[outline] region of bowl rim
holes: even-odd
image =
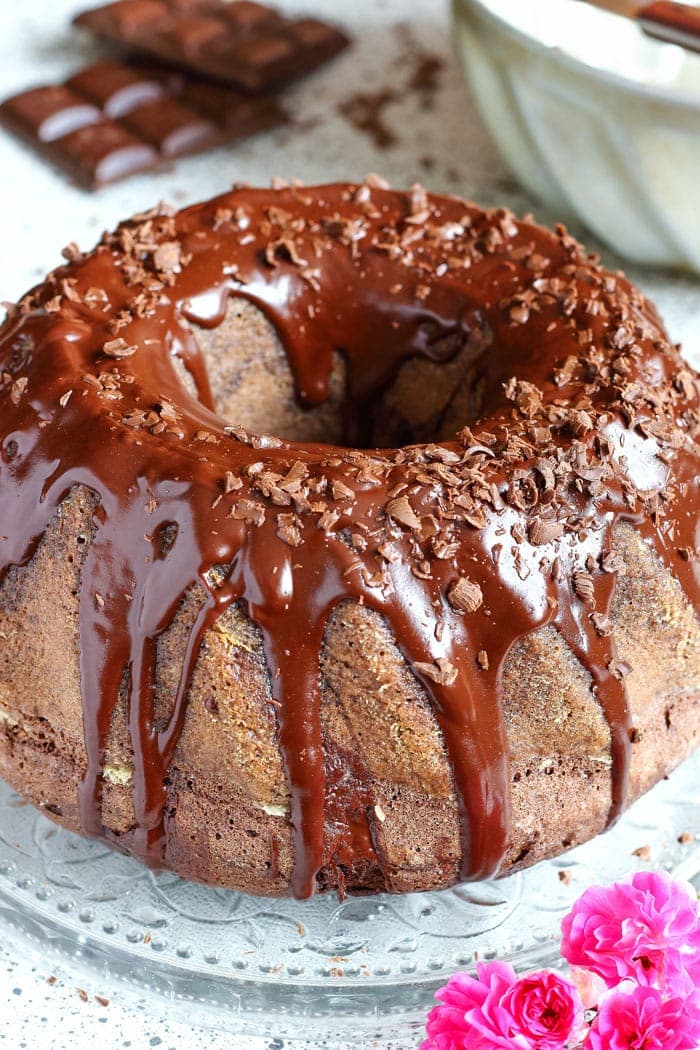
[[[664,102],[679,109],[696,111],[700,116],[700,93],[696,94],[683,90],[679,90],[660,85],[652,85],[615,72],[597,67],[571,54],[560,47],[546,44],[530,33],[514,25],[491,8],[487,0],[453,0],[453,10],[458,6],[477,8],[487,20],[495,24],[510,37],[534,50],[545,54],[557,64],[572,69],[577,72],[611,85],[629,94]],[[654,41],[661,47],[677,46],[658,41]]]

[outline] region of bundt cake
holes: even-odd
[[[374,177],[359,185],[243,187],[177,214],[163,207],[125,222],[87,255],[70,245],[66,262],[11,310],[0,334],[0,776],[59,823],[191,879],[266,895],[422,890],[511,872],[592,837],[693,750],[700,726],[698,571],[700,385],[669,340],[654,308],[621,274],[608,273],[567,234],[417,188],[397,193]]]

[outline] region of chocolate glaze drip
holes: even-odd
[[[134,768],[135,853],[154,867],[164,863],[168,771],[186,716],[189,687],[203,637],[225,608],[240,600],[262,632],[290,797],[295,854],[292,892],[301,898],[313,893],[324,865],[383,861],[374,843],[371,792],[358,786],[346,834],[332,832],[344,819],[339,759],[324,753],[319,665],[326,622],[338,603],[352,599],[382,614],[433,705],[451,765],[463,824],[463,879],[497,874],[510,840],[510,772],[500,689],[503,663],[519,637],[552,623],[588,672],[612,733],[612,820],[625,805],[632,729],[624,677],[607,618],[620,565],[610,543],[616,522],[632,521],[676,577],[694,608],[698,607],[698,379],[668,342],[653,307],[621,276],[606,273],[569,236],[415,188],[406,195],[369,183],[316,188],[240,189],[178,214],[155,212],[127,222],[86,257],[76,253],[13,311],[1,333],[0,569],[27,563],[62,500],[78,484],[96,493],[95,535],[82,571],[79,624],[87,770],[79,793],[83,830],[100,836],[102,771],[110,724],[120,695],[126,695]],[[369,441],[366,421],[404,360],[417,355],[446,361],[478,333],[485,347],[477,363],[481,410],[451,441],[372,451],[284,441],[248,433],[217,418],[195,327],[220,324],[230,295],[246,296],[271,318],[287,350],[301,403],[319,406],[327,396],[334,350],[347,361],[347,438]],[[205,596],[190,633],[176,693],[167,718],[155,717],[157,643],[192,587]],[[196,383],[198,400],[184,389],[173,362],[180,357]]]

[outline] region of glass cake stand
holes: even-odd
[[[679,878],[700,881],[700,752],[633,807],[613,830],[557,859],[510,878],[431,893],[338,900],[333,895],[304,902],[270,900],[194,885],[169,874],[154,874],[133,861],[58,828],[0,782],[0,917],[23,933],[22,940],[49,955],[67,956],[148,996],[167,997],[168,1008],[196,1014],[198,1023],[242,1034],[272,1035],[277,1039],[344,1037],[360,1040],[416,1037],[435,991],[455,969],[473,966],[475,959],[500,957],[523,969],[557,962],[560,920],[572,902],[591,882],[609,882],[639,867],[664,868]]]

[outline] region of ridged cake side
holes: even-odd
[[[320,887],[342,886],[347,892],[420,890],[449,885],[459,879],[460,823],[451,770],[430,700],[397,647],[389,627],[377,613],[346,600],[328,622],[320,664],[326,776],[334,786],[327,810]],[[206,634],[191,682],[186,722],[168,775],[166,865],[183,876],[267,895],[289,893],[293,859],[289,798],[260,631],[239,605],[232,606]],[[95,497],[77,488],[60,508],[28,567],[10,569],[0,589],[0,775],[61,824],[79,831],[78,789],[85,772],[78,630],[81,569],[94,536]],[[591,678],[554,627],[544,627],[517,641],[503,668],[503,697],[511,762],[512,831],[501,873],[531,864],[584,841],[604,829],[611,803],[610,731],[592,689]],[[615,532],[615,550],[628,568],[618,581],[610,612],[618,654],[632,669],[626,681],[633,721],[630,798],[638,797],[686,757],[699,742],[700,633],[697,618],[673,577],[632,528],[620,523]],[[320,410],[304,411],[296,405],[288,360],[270,324],[251,304],[235,299],[220,328],[197,331],[220,414],[237,418],[251,431],[265,426],[290,439],[317,439],[340,431],[340,389]],[[385,396],[393,414],[401,407],[403,426],[435,426],[469,377],[469,361],[464,357],[445,374],[445,366],[409,363]],[[129,849],[135,821],[131,798],[133,769],[124,690],[114,713],[105,760],[102,820],[113,843]],[[155,713],[165,722],[172,706],[189,632],[204,595],[191,591],[160,642]],[[341,847],[368,810],[372,814],[373,846],[382,861],[348,862]],[[424,397],[396,399],[417,383]]]
[[[460,846],[457,806],[441,736],[428,699],[398,651],[390,633],[378,615],[349,602],[338,609],[328,626],[321,666],[326,767],[340,769],[339,804],[326,821],[324,885],[336,886],[339,878],[347,891],[413,891],[448,885],[457,880]],[[206,636],[191,687],[186,724],[169,774],[167,866],[186,877],[271,896],[288,892],[292,865],[289,798],[278,745],[269,683],[258,631],[240,608],[232,608]],[[78,664],[77,599],[81,564],[90,541],[93,499],[78,490],[63,504],[29,567],[10,572],[0,592],[0,776],[61,824],[79,831],[78,786],[86,770]],[[592,691],[590,678],[551,627],[524,638],[513,650],[504,673],[504,695],[512,774],[513,830],[503,873],[558,853],[603,831],[610,804],[610,733]],[[629,564],[611,615],[620,654],[634,669],[627,678],[635,731],[631,768],[631,798],[638,797],[686,757],[700,741],[697,712],[700,689],[700,633],[694,616],[677,585],[630,528],[620,527],[615,546]],[[102,819],[113,841],[128,849],[134,823],[131,793],[133,768],[123,703],[116,710],[105,761]],[[347,869],[333,853],[337,829],[352,812],[343,806],[343,777],[350,777],[349,793],[356,804],[374,811],[374,841],[383,863]],[[182,659],[186,631],[198,599],[191,595],[162,646],[156,709],[166,709]]]

